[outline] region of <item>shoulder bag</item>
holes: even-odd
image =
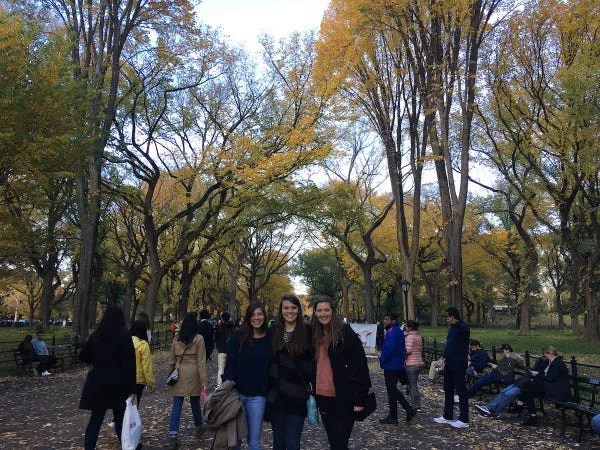
[[[183,352],[177,362],[175,367],[171,373],[168,376],[166,380],[166,384],[170,386],[174,385],[178,382],[179,378],[179,367],[180,365],[185,352],[187,349],[189,344],[184,347]]]

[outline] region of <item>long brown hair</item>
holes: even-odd
[[[326,335],[326,349],[332,348],[343,342],[343,335],[342,330],[345,325],[341,317],[338,316],[333,301],[329,296],[321,295],[314,301],[313,314],[311,322],[312,328],[312,333],[313,345],[315,349],[315,357],[318,357],[319,352],[319,348],[322,342],[323,335]],[[331,322],[327,326],[327,331],[325,328],[318,320],[315,312],[316,308],[319,303],[327,303],[331,306],[332,312]]]
[[[278,315],[276,319],[276,325],[272,345],[272,352],[275,354],[283,350],[285,347],[291,356],[299,356],[304,353],[308,339],[308,334],[307,327],[304,323],[302,309],[299,299],[294,294],[284,294],[281,299],[278,310]],[[283,337],[285,330],[285,322],[282,313],[282,307],[283,301],[289,301],[298,307],[298,314],[295,328],[290,340],[287,344],[284,341]]]
[[[239,350],[241,351],[242,347],[246,344],[248,347],[252,347],[252,340],[254,335],[253,330],[251,323],[251,319],[256,309],[260,309],[262,311],[264,318],[263,323],[260,330],[266,333],[268,329],[267,322],[267,317],[264,305],[259,302],[254,302],[249,305],[246,311],[243,324],[240,327],[238,332],[240,337],[240,343]]]

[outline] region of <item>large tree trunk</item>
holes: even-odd
[[[561,331],[565,326],[563,309],[562,304],[561,294],[562,292],[562,288],[556,288],[555,291],[555,307],[558,318],[558,327]]]
[[[572,273],[570,283],[570,299],[571,305],[570,310],[571,322],[571,326],[572,330],[577,330],[580,328],[579,319],[579,313],[578,282],[578,278],[576,273]]]
[[[97,215],[88,213],[87,208],[80,208],[81,235],[80,244],[80,254],[76,289],[74,299],[74,330],[81,341],[85,341],[89,333],[89,312],[92,293],[93,264],[96,245],[97,231]]]
[[[40,307],[40,319],[41,323],[44,328],[48,325],[51,315],[54,298],[55,289],[54,284],[54,271],[46,269],[42,275],[42,287]]]
[[[361,268],[363,273],[364,283],[364,289],[365,315],[365,319],[367,323],[375,323],[375,309],[373,301],[373,291],[372,270],[372,266],[368,264],[363,264]]]

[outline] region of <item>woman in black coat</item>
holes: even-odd
[[[312,319],[313,343],[315,349],[317,366],[314,382],[316,398],[331,449],[347,449],[354,422],[354,414],[363,409],[363,401],[368,395],[371,384],[367,362],[362,343],[356,333],[335,314],[335,307],[331,298],[327,296],[319,296],[315,302]]]
[[[106,311],[97,329],[90,337],[81,352],[79,357],[82,362],[92,365],[84,386],[80,402],[80,409],[91,410],[91,416],[85,432],[85,450],[91,450],[95,448],[99,433],[106,410],[112,409],[115,423],[115,431],[120,439],[127,397],[130,396],[135,403],[136,377],[135,352],[132,341],[131,335],[125,327],[123,311],[118,306],[111,306]]]
[[[310,326],[303,323],[301,303],[297,297],[291,294],[287,294],[282,297],[279,307],[279,311],[271,341],[272,354],[269,363],[269,373],[268,390],[265,414],[265,420],[271,421],[273,432],[273,450],[300,450],[301,436],[307,412],[306,402],[308,398],[309,384],[313,376],[313,353],[311,339]]]
[[[572,400],[569,383],[569,374],[568,369],[562,357],[557,355],[557,350],[553,347],[548,347],[544,353],[544,357],[548,360],[548,364],[543,371],[532,371],[531,375],[534,382],[524,386],[521,395],[521,399],[525,404],[529,413],[522,423],[522,425],[533,425],[537,423],[537,418],[534,398],[538,397],[542,397],[547,400],[568,401]],[[536,384],[535,380],[539,380]]]

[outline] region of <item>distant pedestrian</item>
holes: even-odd
[[[315,390],[316,398],[331,449],[338,450],[348,449],[348,444],[355,420],[353,414],[362,410],[371,385],[367,361],[361,340],[348,324],[347,326],[336,313],[332,299],[327,296],[319,296],[314,305],[312,321],[313,344],[315,348],[317,369],[314,380],[312,384]]]
[[[205,348],[203,338],[198,333],[198,324],[195,313],[188,313],[181,324],[179,332],[173,341],[170,356],[169,374],[177,366],[179,370],[179,380],[170,388],[170,392],[173,397],[173,403],[170,417],[168,446],[170,450],[176,449],[179,445],[178,438],[181,413],[184,397],[190,397],[190,401],[197,439],[201,438],[205,430],[201,412],[200,397],[207,384]]]
[[[224,371],[228,350],[230,340],[235,331],[235,327],[233,323],[230,319],[231,318],[229,312],[223,312],[221,316],[221,323],[216,327],[215,334],[215,340],[218,356],[217,363],[218,361],[217,384],[218,388],[221,384],[222,380],[221,377]]]
[[[268,389],[268,373],[271,348],[271,337],[268,332],[265,307],[260,303],[254,302],[247,309],[243,325],[232,335],[229,345],[222,381],[233,380],[239,393],[245,409],[248,432],[248,450],[260,450],[262,446],[262,425]],[[241,448],[241,440],[236,448]]]
[[[419,373],[424,368],[424,362],[422,356],[423,347],[422,338],[418,332],[419,324],[413,320],[407,320],[405,327],[406,364],[406,370],[410,392],[411,406],[418,411],[421,407],[421,400],[418,382]]]
[[[39,328],[37,331],[35,339],[32,339],[31,344],[34,352],[33,355],[33,361],[39,361],[40,363],[36,371],[43,376],[48,376],[52,374],[48,370],[53,368],[57,360],[50,354],[47,346],[44,340],[44,334],[43,329]]]
[[[301,303],[295,295],[285,294],[280,302],[271,344],[272,348],[269,371],[269,388],[265,416],[271,422],[273,431],[273,450],[296,450],[300,449],[301,436],[307,412],[307,401],[309,394],[309,383],[313,376],[314,367],[312,341],[310,326],[303,323]]]
[[[466,371],[468,363],[468,357],[470,338],[470,330],[467,324],[461,320],[460,313],[457,308],[451,307],[446,310],[447,322],[449,326],[444,353],[444,391],[445,395],[444,410],[443,416],[434,418],[435,423],[447,423],[456,428],[463,428],[468,427],[469,418],[468,401],[466,393]],[[458,420],[454,420],[454,395],[455,391],[458,396],[460,413]]]
[[[388,314],[384,317],[385,335],[379,360],[380,366],[384,371],[384,376],[386,387],[388,400],[389,410],[388,416],[378,422],[385,424],[398,424],[398,408],[397,404],[400,403],[406,414],[406,422],[409,422],[416,414],[416,409],[411,406],[397,386],[398,382],[402,379],[406,379],[405,362],[405,337],[397,322],[397,314]]]
[[[210,320],[211,318],[211,314],[208,310],[204,309],[200,313],[200,322],[198,326],[198,333],[202,336],[204,340],[206,359],[211,361],[211,356],[214,349],[214,334],[215,332],[213,324]]]
[[[83,362],[93,366],[87,376],[79,405],[80,409],[91,410],[91,416],[85,432],[84,450],[95,450],[100,429],[107,409],[112,409],[115,423],[115,431],[120,441],[127,396],[135,403],[136,381],[136,357],[131,334],[125,327],[125,321],[122,309],[117,306],[109,306],[104,314],[95,332],[91,335],[80,353],[79,358]]]

